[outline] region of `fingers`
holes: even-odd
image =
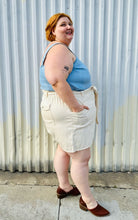
[[[73,112],[79,112],[85,109],[89,110],[89,107],[84,105],[79,105],[75,110],[74,108]]]
[[[89,107],[84,105],[83,104],[83,109],[85,109],[89,110]]]

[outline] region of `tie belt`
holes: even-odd
[[[95,100],[96,112],[96,123],[98,124],[99,123],[98,120],[98,92],[96,87],[94,86],[91,87],[93,91],[95,96]]]

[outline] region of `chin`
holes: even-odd
[[[71,43],[72,39],[70,39],[69,41],[68,39],[68,43],[67,41],[68,45]]]
[[[72,41],[73,37],[74,36],[69,36],[68,39],[70,41]]]

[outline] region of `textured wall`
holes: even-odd
[[[70,47],[76,54],[87,66],[91,73],[93,84],[98,88],[99,94],[99,124],[96,128],[96,139],[91,149],[92,155],[89,166],[91,171],[131,171],[138,170],[138,67],[137,45],[138,33],[138,0],[34,0],[0,0],[0,106],[0,169],[14,171],[34,171],[38,172],[43,171],[53,171],[53,160],[56,144],[47,133],[44,128],[40,113],[40,108],[41,92],[39,86],[39,65],[41,58],[43,52],[48,43],[45,39],[45,25],[49,17],[55,13],[64,12],[70,15],[74,23],[75,31],[74,39]]]

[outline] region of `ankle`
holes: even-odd
[[[85,202],[88,209],[92,209],[96,207],[98,204],[96,200],[92,197],[93,198],[89,198],[83,197],[83,201]]]
[[[70,185],[59,185],[60,188],[66,192],[68,192],[74,188]]]
[[[88,203],[86,203],[88,209],[93,209],[97,207],[98,203],[96,201],[92,201]]]

